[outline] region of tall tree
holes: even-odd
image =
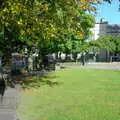
[[[73,33],[76,35],[79,33],[82,34],[82,38],[84,35],[84,39],[88,34],[89,32],[89,28],[93,26],[89,23],[92,23],[92,16],[85,11],[92,11],[96,10],[94,5],[99,3],[100,0],[53,0],[14,0],[4,0],[0,1],[1,6],[0,7],[0,26],[1,30],[0,38],[1,50],[5,56],[13,52],[17,51],[21,51],[24,47],[25,45],[31,48],[35,46],[39,48],[42,56],[43,56],[48,53],[53,51],[57,51],[64,48],[67,50],[71,49],[69,45],[69,49],[67,48],[69,43],[70,40],[71,42],[71,38],[70,34]],[[4,44],[7,43],[7,45]]]

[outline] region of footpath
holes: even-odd
[[[0,101],[0,120],[20,120],[17,118],[16,111],[17,105],[19,101],[19,99],[20,95],[19,97],[20,93],[19,95],[20,86],[18,85],[16,85],[15,88],[12,88],[8,87],[5,92],[5,95],[3,99],[3,102]]]
[[[18,83],[17,85],[16,83],[15,88],[13,88],[7,87],[6,91],[5,92],[4,99],[3,97],[3,101],[2,103],[0,99],[0,120],[19,120],[19,119],[16,112],[17,106],[20,101],[20,93],[21,87]],[[36,75],[43,76],[43,75],[49,73],[45,71],[33,71],[28,75],[26,75],[26,77],[28,76],[32,76]]]
[[[64,67],[67,68],[83,68],[96,69],[110,70],[120,70],[120,62],[104,63],[99,63],[95,62],[97,63],[87,63],[83,66],[79,64],[71,64],[73,65],[69,64],[65,64]]]

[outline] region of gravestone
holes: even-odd
[[[28,69],[29,71],[33,71],[33,56],[32,55],[28,57]]]
[[[54,57],[52,55],[48,55],[46,56],[48,60],[48,70],[55,70],[55,65],[56,63]]]
[[[25,58],[24,55],[22,55],[18,53],[13,53],[12,56],[12,69],[11,67],[13,73],[14,72],[16,75],[18,73],[19,75],[19,72],[23,72],[25,68],[26,64]]]

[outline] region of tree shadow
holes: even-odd
[[[16,84],[20,84],[21,85],[23,89],[38,88],[42,86],[48,85],[47,86],[51,87],[63,84],[63,83],[56,80],[56,78],[60,77],[55,75],[51,72],[46,72],[38,71],[40,72],[25,73],[23,75],[23,73],[16,75],[13,76],[13,75],[7,73],[6,75],[8,76],[5,78],[7,82],[7,86],[10,86],[11,88],[15,88]]]
[[[27,89],[34,88],[38,88],[42,86],[47,85],[50,87],[51,87],[63,84],[62,82],[55,81],[55,79],[59,76],[53,75],[46,74],[48,75],[38,76],[40,75],[36,76],[38,75],[33,76],[32,74],[32,76],[28,76],[24,78],[20,84],[21,84],[21,85],[24,89],[29,88]]]

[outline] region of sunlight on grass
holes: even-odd
[[[62,83],[60,84],[56,84],[52,86],[49,85],[44,82],[44,84],[39,83],[40,87],[35,88],[33,87],[22,92],[23,96],[18,111],[20,115],[25,120],[119,120],[120,118],[120,93],[119,95],[120,87],[120,72],[118,71],[103,70],[79,69],[63,69],[65,70],[61,70],[54,72],[56,73],[50,73],[46,78],[45,76],[43,81],[55,82],[56,83]]]

